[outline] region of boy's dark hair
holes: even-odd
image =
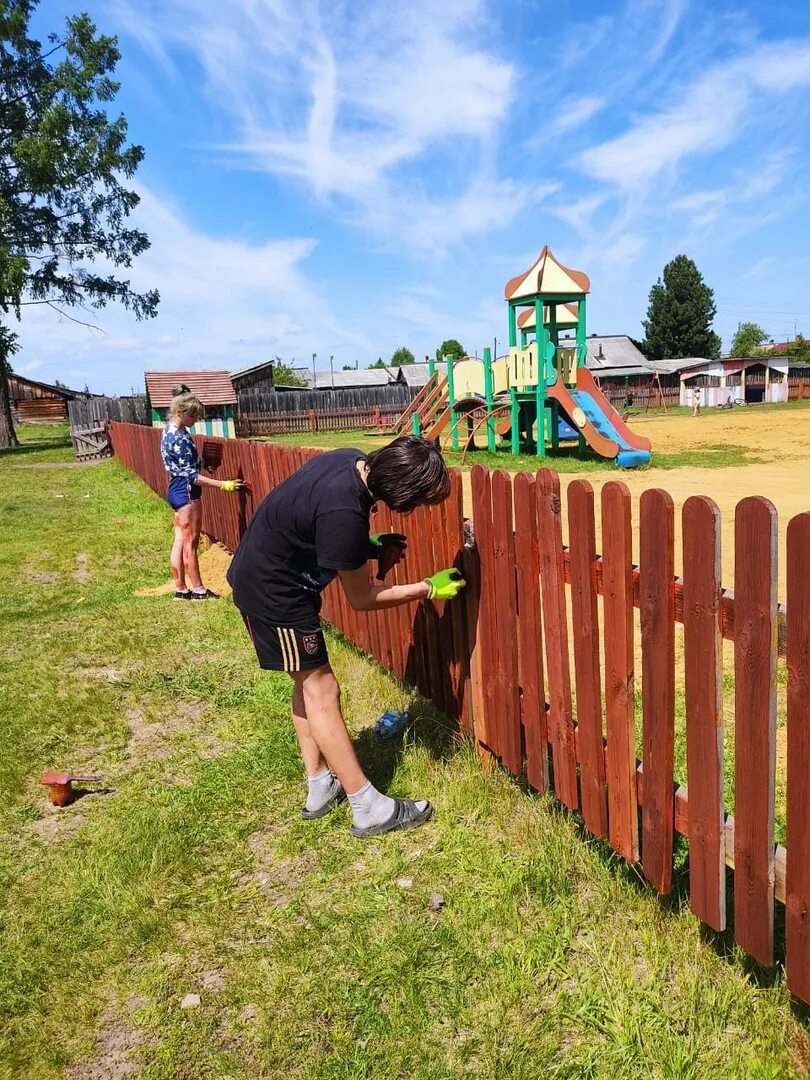
[[[406,512],[420,505],[441,503],[450,494],[450,479],[448,471],[437,444],[424,438],[413,436],[405,436],[396,439],[388,445],[368,455],[366,460],[368,467],[367,484],[374,498],[387,504],[392,510]]]

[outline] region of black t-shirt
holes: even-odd
[[[316,626],[321,604],[320,592],[342,570],[358,570],[369,558],[369,513],[374,500],[355,467],[365,456],[355,449],[342,449],[316,456],[271,492],[258,507],[240,543],[227,574],[236,606],[242,611],[281,626],[306,630]]]

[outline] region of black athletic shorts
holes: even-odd
[[[310,670],[327,664],[329,660],[323,632],[320,626],[307,630],[282,627],[243,612],[242,616],[255,648],[260,667],[265,670],[292,672]]]

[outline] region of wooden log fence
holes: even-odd
[[[629,493],[619,480],[604,485],[601,500],[603,555],[595,553],[596,504],[592,485],[580,479],[568,487],[567,547],[563,546],[563,510],[558,477],[548,469],[515,478],[477,466],[471,472],[473,523],[463,519],[460,475],[453,470],[451,496],[442,506],[417,509],[407,520],[381,506],[374,524],[409,534],[408,556],[392,573],[400,583],[455,563],[469,580],[466,595],[451,604],[424,603],[369,615],[353,612],[335,583],[324,592],[323,618],[399,678],[414,686],[468,731],[484,754],[582,814],[585,828],[639,868],[662,896],[672,889],[674,836],[688,838],[690,900],[694,914],[716,932],[726,929],[726,868],[734,869],[734,940],[764,967],[784,959],[788,989],[810,1004],[810,584],[806,569],[810,513],[793,518],[787,530],[787,610],[776,607],[776,511],[766,498],[746,498],[737,509],[734,528],[735,590],[724,590],[720,578],[721,520],[715,503],[698,495],[687,500],[680,515],[684,577],[673,576],[676,516],[668,493],[652,489],[641,498],[638,567],[633,564]],[[260,499],[318,451],[260,443],[197,437],[218,475],[243,478],[251,486],[234,496],[207,489],[203,498],[203,531],[234,550]],[[112,423],[109,431],[116,456],[162,496],[166,486],[157,429]],[[775,690],[778,657],[786,655],[788,768],[785,799],[787,847],[775,844]],[[724,760],[722,638],[734,642],[733,770]],[[685,701],[686,785],[674,781],[675,700]],[[785,904],[785,952],[775,957],[774,903]],[[640,610],[641,692],[636,691],[634,608]],[[675,662],[675,625],[683,626],[684,666],[681,678]],[[724,780],[731,770],[734,778],[734,806],[724,802]]]

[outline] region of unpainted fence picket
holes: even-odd
[[[400,583],[421,579],[443,565],[460,565],[469,583],[466,595],[455,602],[424,602],[367,615],[353,611],[337,582],[324,590],[323,615],[337,630],[468,728],[480,749],[539,790],[551,790],[570,809],[581,807],[585,827],[629,861],[639,860],[638,813],[641,809],[641,869],[658,891],[671,889],[674,834],[688,837],[690,900],[695,915],[718,932],[726,926],[726,868],[734,868],[734,933],[736,941],[761,964],[773,963],[774,899],[785,903],[787,984],[796,996],[810,1003],[810,588],[805,566],[810,540],[810,513],[799,516],[788,527],[787,610],[776,604],[776,514],[767,499],[747,498],[736,508],[734,593],[722,590],[720,512],[710,499],[694,496],[682,507],[683,581],[674,576],[675,527],[672,501],[664,491],[646,491],[640,502],[639,567],[633,565],[630,497],[626,485],[612,480],[601,489],[603,556],[596,552],[595,492],[586,480],[568,485],[568,548],[564,547],[559,477],[549,468],[515,478],[475,465],[471,479],[473,521],[463,522],[461,476],[452,470],[450,499],[404,517],[380,506],[373,528],[407,533],[408,553],[386,580]],[[250,486],[236,495],[207,488],[203,497],[203,529],[233,549],[265,496],[320,451],[222,439],[196,439],[218,477],[239,476]],[[775,695],[777,657],[786,653],[788,673],[787,849],[774,843]],[[109,427],[115,454],[161,495],[166,490],[157,429],[114,423]],[[734,815],[724,804],[722,639],[735,642]],[[683,623],[687,785],[674,781],[675,624]],[[640,609],[642,761],[635,759],[634,609]],[[569,641],[573,652],[574,698],[572,694]]]

